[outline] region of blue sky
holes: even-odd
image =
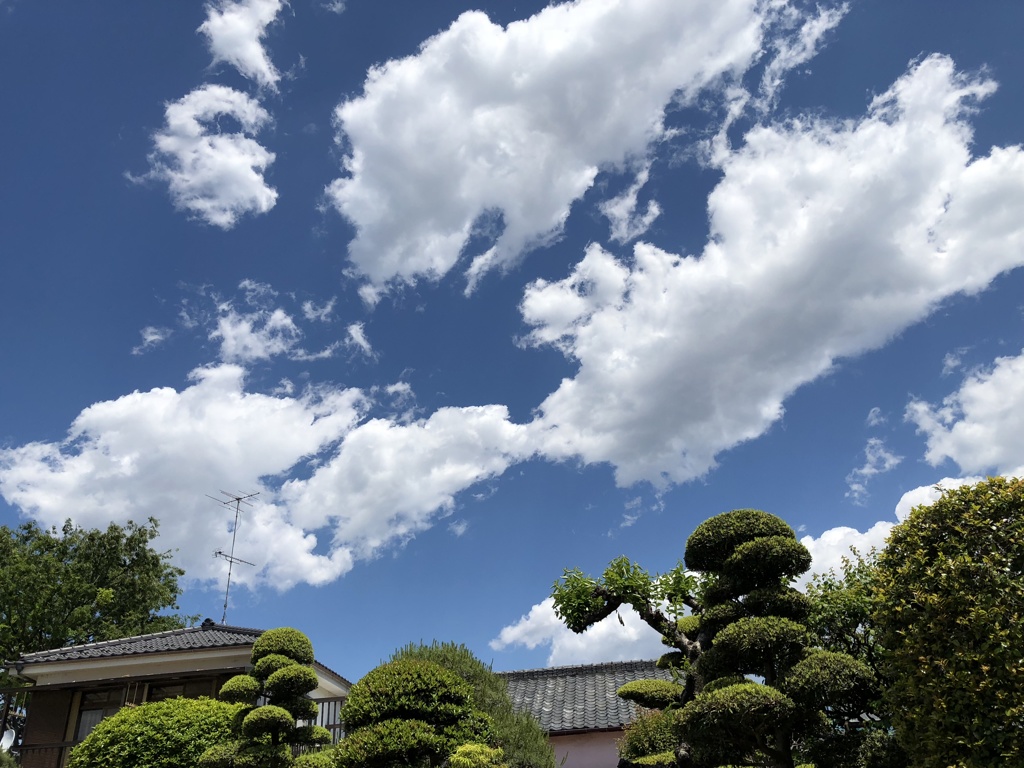
[[[407,641],[457,640],[502,670],[656,655],[659,644],[629,613],[577,637],[561,628],[546,597],[564,567],[596,572],[622,553],[655,572],[673,567],[694,527],[713,513],[758,506],[786,518],[813,552],[817,570],[833,566],[849,546],[881,545],[889,528],[937,484],[1024,470],[1024,204],[1022,7],[1018,2],[726,0],[581,0],[575,3],[274,0],[103,2],[0,0],[0,313],[0,521],[95,526],[158,517],[163,546],[188,573],[183,610],[220,619],[227,564],[212,552],[230,547],[232,517],[206,494],[258,491],[239,528],[236,555],[257,565],[235,568],[229,623],[303,628],[323,661],[354,680]]]

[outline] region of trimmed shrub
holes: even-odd
[[[296,758],[293,764],[294,768],[336,768],[337,763],[333,750],[323,750],[318,752],[310,752],[302,754]]]
[[[747,682],[700,693],[680,711],[679,719],[682,729],[694,747],[695,756],[700,761],[716,765],[745,762],[750,754],[759,747],[756,735],[785,727],[793,718],[796,708],[794,702],[774,687]]]
[[[634,721],[625,727],[623,737],[619,743],[619,754],[624,759],[633,761],[645,755],[653,755],[667,752],[674,753],[681,740],[681,732],[679,724],[679,710],[674,710],[669,712],[655,711],[641,712]]]
[[[504,754],[502,749],[490,747],[484,744],[476,743],[467,743],[458,747],[449,759],[449,768],[509,768],[502,760]]]
[[[258,637],[253,646],[251,658],[253,664],[257,663],[266,656],[273,654],[279,654],[294,660],[301,664],[312,664],[314,660],[313,646],[308,637],[298,630],[288,627],[283,627],[265,631]]]
[[[265,681],[275,672],[286,667],[298,664],[299,662],[284,655],[277,653],[272,653],[261,658],[256,662],[250,675],[260,681]]]
[[[393,719],[365,726],[348,734],[335,748],[336,768],[397,768],[401,766],[414,766],[423,761],[429,760],[439,763],[446,753],[444,743],[431,726],[422,721],[406,719],[402,720]]]
[[[740,544],[725,561],[720,572],[739,586],[742,592],[748,592],[760,588],[773,586],[778,588],[784,580],[788,580],[808,570],[811,564],[811,556],[807,548],[795,538],[791,530],[788,536],[779,535],[754,539]]]
[[[291,698],[300,697],[316,688],[318,684],[317,674],[311,668],[295,664],[274,671],[265,681],[264,688],[267,694],[274,700],[285,700]]]
[[[122,709],[114,715],[101,721],[83,742],[73,749],[68,764],[68,768],[175,768],[196,764],[206,749],[231,737],[231,724],[238,706],[208,698],[192,699],[176,698]]]
[[[673,682],[657,679],[644,679],[627,683],[618,689],[617,695],[622,698],[636,703],[643,707],[650,709],[664,709],[678,703],[684,691],[683,686]]]
[[[720,571],[726,561],[740,545],[758,538],[780,536],[795,539],[795,534],[788,524],[774,515],[755,509],[740,509],[718,515],[699,525],[687,541],[685,553],[686,568],[698,571]]]
[[[264,736],[268,736],[276,743],[285,734],[292,730],[295,726],[295,720],[291,713],[281,707],[267,705],[256,708],[245,717],[242,723],[242,735],[251,740],[256,740]]]
[[[248,675],[236,675],[223,684],[218,695],[221,700],[232,703],[255,705],[261,691],[261,687],[259,681]]]

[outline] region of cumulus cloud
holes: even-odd
[[[149,157],[151,171],[144,177],[167,183],[172,200],[177,208],[191,213],[209,224],[226,229],[232,228],[240,217],[248,213],[261,214],[270,211],[276,203],[277,192],[264,181],[263,173],[276,157],[251,138],[270,121],[270,116],[259,103],[245,94],[225,86],[205,84],[179,100],[166,105],[164,128],[153,136],[155,150]],[[220,118],[231,118],[239,123],[241,131],[233,133],[211,132],[211,127]]]
[[[861,467],[853,469],[845,478],[849,489],[845,495],[856,503],[862,503],[868,495],[868,484],[874,476],[890,471],[900,464],[903,458],[893,453],[886,448],[883,440],[879,438],[870,438],[864,450],[865,462]]]
[[[297,526],[286,508],[275,502],[274,489],[266,482],[342,439],[356,425],[367,405],[359,390],[322,387],[295,397],[270,396],[244,391],[245,370],[232,364],[194,370],[185,389],[158,388],[91,405],[75,419],[64,442],[38,442],[0,451],[0,493],[10,503],[45,524],[60,524],[68,515],[81,525],[103,527],[110,521],[144,520],[150,516],[163,520],[160,546],[176,550],[175,559],[195,579],[215,577],[226,564],[211,557],[214,549],[229,542],[229,517],[219,514],[203,494],[228,485],[262,492],[240,526],[237,555],[258,562],[261,577],[283,588],[302,581],[320,583],[336,577],[351,568],[352,557],[345,547],[322,548],[314,531],[326,524],[326,514],[304,527]],[[259,578],[248,570],[238,576],[243,581]]]
[[[766,19],[761,12],[779,6],[744,0],[681,3],[676,0],[594,0],[549,6],[531,18],[500,28],[479,11],[462,14],[449,28],[424,43],[417,54],[372,68],[361,95],[339,104],[335,114],[340,144],[347,149],[343,175],[327,188],[327,198],[357,229],[347,253],[355,268],[377,286],[364,295],[372,300],[383,283],[441,277],[454,267],[480,219],[500,216],[503,228],[489,249],[475,255],[467,273],[471,285],[489,269],[506,266],[523,252],[558,237],[573,203],[591,187],[600,168],[629,163],[666,135],[664,112],[671,103],[691,103],[704,89],[741,76],[759,55]]]
[[[551,646],[547,661],[548,666],[558,666],[642,659],[656,659],[667,651],[661,640],[661,635],[644,623],[632,608],[622,607],[617,616],[613,614],[581,634],[572,633],[554,613],[553,599],[549,598],[536,605],[516,622],[503,628],[495,639],[490,642],[490,647],[497,652],[517,644],[532,649],[543,646]]]
[[[762,434],[783,416],[783,401],[798,388],[828,372],[837,359],[878,347],[956,293],[982,291],[999,274],[1024,262],[1024,155],[1019,147],[994,148],[986,156],[972,157],[969,119],[975,102],[996,90],[991,80],[957,72],[950,59],[934,55],[914,64],[891,88],[873,100],[865,118],[841,123],[809,118],[751,129],[741,147],[719,158],[723,178],[709,197],[711,238],[700,257],[672,254],[644,242],[634,246],[632,262],[621,261],[595,244],[564,281],[536,281],[526,289],[520,309],[531,330],[522,343],[554,345],[578,364],[578,371],[542,402],[535,428],[547,457],[613,463],[620,485],[647,480],[663,486],[700,477],[715,465],[716,454]],[[934,439],[933,455],[955,450],[925,419]]]
[[[296,522],[315,522],[327,514],[334,522],[334,543],[350,548],[359,557],[372,557],[387,544],[404,541],[431,526],[438,514],[453,511],[457,493],[483,480],[500,476],[510,465],[531,455],[526,427],[511,424],[505,406],[488,406],[440,409],[425,419],[400,424],[383,418],[366,421],[348,435],[335,455],[318,467],[308,479],[287,481],[280,492]]]
[[[998,358],[990,368],[979,371],[965,378],[959,390],[945,398],[939,406],[914,399],[907,407],[906,416],[927,439],[926,460],[935,467],[950,458],[965,472],[975,473],[1024,474],[1024,353],[1018,356]]]
[[[284,0],[219,0],[206,6],[207,18],[197,31],[206,36],[209,49],[215,63],[227,63],[234,67],[244,76],[267,88],[274,89],[281,75],[271,62],[263,44],[267,28],[286,4]]]
[[[851,527],[842,526],[824,531],[819,537],[805,536],[800,541],[812,554],[812,564],[810,569],[801,580],[801,584],[806,584],[814,574],[825,574],[831,571],[841,573],[842,559],[851,555],[851,547],[862,554],[866,554],[872,549],[882,549],[896,521],[879,521],[863,533]]]
[[[795,9],[789,9],[785,15],[789,16],[798,27],[795,34],[778,36],[773,42],[774,54],[767,65],[763,74],[760,89],[760,108],[766,109],[773,105],[788,73],[792,70],[808,62],[815,56],[827,33],[836,28],[849,10],[849,4],[844,2],[841,6],[832,8],[819,6],[816,15],[806,18]]]
[[[499,476],[509,465],[530,455],[524,427],[511,425],[504,407],[446,408],[422,420],[400,423],[380,418],[365,420],[374,404],[363,391],[323,385],[308,387],[296,396],[291,381],[271,395],[245,391],[245,370],[239,365],[223,364],[193,371],[190,385],[180,391],[164,387],[92,405],[77,417],[65,440],[0,450],[0,495],[43,524],[60,524],[68,516],[86,527],[153,517],[164,520],[160,546],[176,550],[175,559],[195,580],[216,579],[227,565],[212,558],[213,550],[229,542],[229,516],[218,514],[204,494],[225,485],[260,491],[240,525],[236,555],[257,563],[258,570],[241,570],[239,581],[285,589],[297,583],[322,584],[344,575],[357,560],[375,557],[386,547],[400,545],[454,511],[458,494],[482,480]],[[451,529],[457,536],[467,528],[460,522]]]

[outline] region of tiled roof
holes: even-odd
[[[654,661],[629,661],[498,673],[507,681],[509,694],[516,710],[530,712],[545,730],[552,733],[618,729],[634,719],[638,711],[637,706],[618,697],[615,692],[623,685],[632,681],[651,678],[671,680],[671,673],[656,667]]]
[[[108,658],[167,652],[234,647],[251,646],[263,630],[216,624],[208,620],[200,626],[143,635],[115,640],[70,646],[27,654],[20,658],[19,662],[30,664],[64,661],[77,661],[98,658]]]

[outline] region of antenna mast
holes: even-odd
[[[221,490],[221,494],[228,498],[220,499],[206,495],[220,505],[230,509],[233,505],[235,513],[230,554],[219,549],[215,551],[214,556],[224,559],[229,563],[222,618],[221,624],[226,624],[226,620],[233,567],[235,563],[240,563],[255,567],[254,563],[235,557],[234,553],[237,534],[239,526],[241,505],[252,506],[248,499],[258,496],[259,492],[247,493],[231,493]]]

